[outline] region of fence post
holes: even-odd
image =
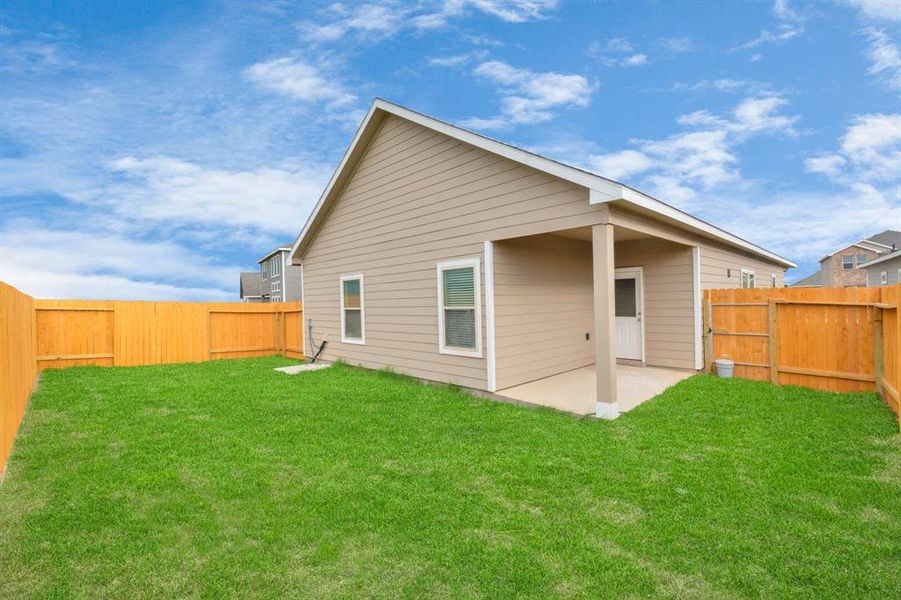
[[[705,298],[702,305],[703,330],[704,346],[704,355],[705,372],[711,373],[714,359],[712,331],[712,306],[709,300]]]
[[[770,381],[775,384],[779,384],[779,350],[778,333],[777,302],[773,299],[768,299],[768,357],[770,377]]]
[[[884,395],[883,383],[884,369],[884,353],[883,330],[883,310],[876,306],[873,324],[873,332],[875,379],[875,392],[881,396]]]

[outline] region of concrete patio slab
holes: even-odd
[[[595,367],[592,365],[498,391],[497,395],[526,403],[550,407],[563,411],[582,415],[595,413],[584,410],[584,406],[594,406],[596,399]],[[667,388],[694,374],[693,372],[651,367],[642,367],[617,365],[617,387],[619,412],[624,413],[659,394]]]
[[[276,368],[274,370],[291,375],[298,374],[303,372],[319,370],[331,366],[327,363],[305,363],[303,364],[290,366],[286,367]]]

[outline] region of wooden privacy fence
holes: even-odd
[[[35,359],[37,342],[34,313],[34,300],[29,296],[0,281],[0,474],[2,474],[38,372]]]
[[[205,361],[220,358],[237,358],[279,353],[289,357],[302,358],[302,309],[299,302],[264,304],[116,301],[35,300],[35,314],[37,334],[37,362],[39,369],[84,365],[127,366]]]
[[[735,361],[735,376],[830,391],[878,391],[895,412],[899,413],[901,378],[901,322],[897,309],[901,301],[901,284],[889,287],[859,288],[787,288],[706,290],[704,296],[705,365],[710,371],[716,358],[728,358]]]
[[[300,302],[263,304],[120,301],[37,300],[0,281],[0,434],[0,473],[4,469],[13,441],[38,372],[43,369],[85,365],[126,366],[196,362],[227,358],[238,358],[277,354],[293,358],[303,358],[303,310]]]

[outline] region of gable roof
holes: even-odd
[[[863,268],[865,269],[877,264],[897,258],[901,257],[901,249],[882,255],[871,260],[858,266],[858,268]]]
[[[645,209],[674,221],[708,238],[712,238],[788,267],[796,267],[796,264],[780,256],[628,186],[575,167],[556,161],[450,124],[381,99],[375,98],[344,155],[291,249],[290,256],[294,264],[299,264],[301,256],[311,241],[330,208],[353,173],[357,164],[383,121],[389,115],[394,115],[473,146],[583,187],[589,189],[589,202],[593,204],[620,201]]]
[[[291,251],[292,248],[287,246],[283,246],[275,249],[259,259],[258,258],[257,264],[261,263],[271,257],[280,252],[286,252]]]
[[[873,241],[869,238],[860,240],[842,247],[835,251],[822,257],[818,262],[822,262],[830,258],[836,254],[843,252],[848,249],[854,247],[879,253],[891,252],[893,246]],[[887,231],[872,237],[884,236],[883,234],[899,233],[895,232]],[[882,238],[886,240],[891,238]]]
[[[867,241],[880,244],[889,248],[895,247],[896,248],[901,248],[901,231],[891,230],[885,230],[885,231],[867,238]]]
[[[788,285],[788,287],[822,287],[821,277],[821,273],[818,271],[794,283]]]
[[[240,272],[240,282],[239,295],[241,298],[256,297],[261,297],[261,276],[259,272]]]

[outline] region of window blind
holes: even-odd
[[[445,346],[453,348],[476,349],[475,280],[473,267],[447,269],[443,272],[444,320]]]

